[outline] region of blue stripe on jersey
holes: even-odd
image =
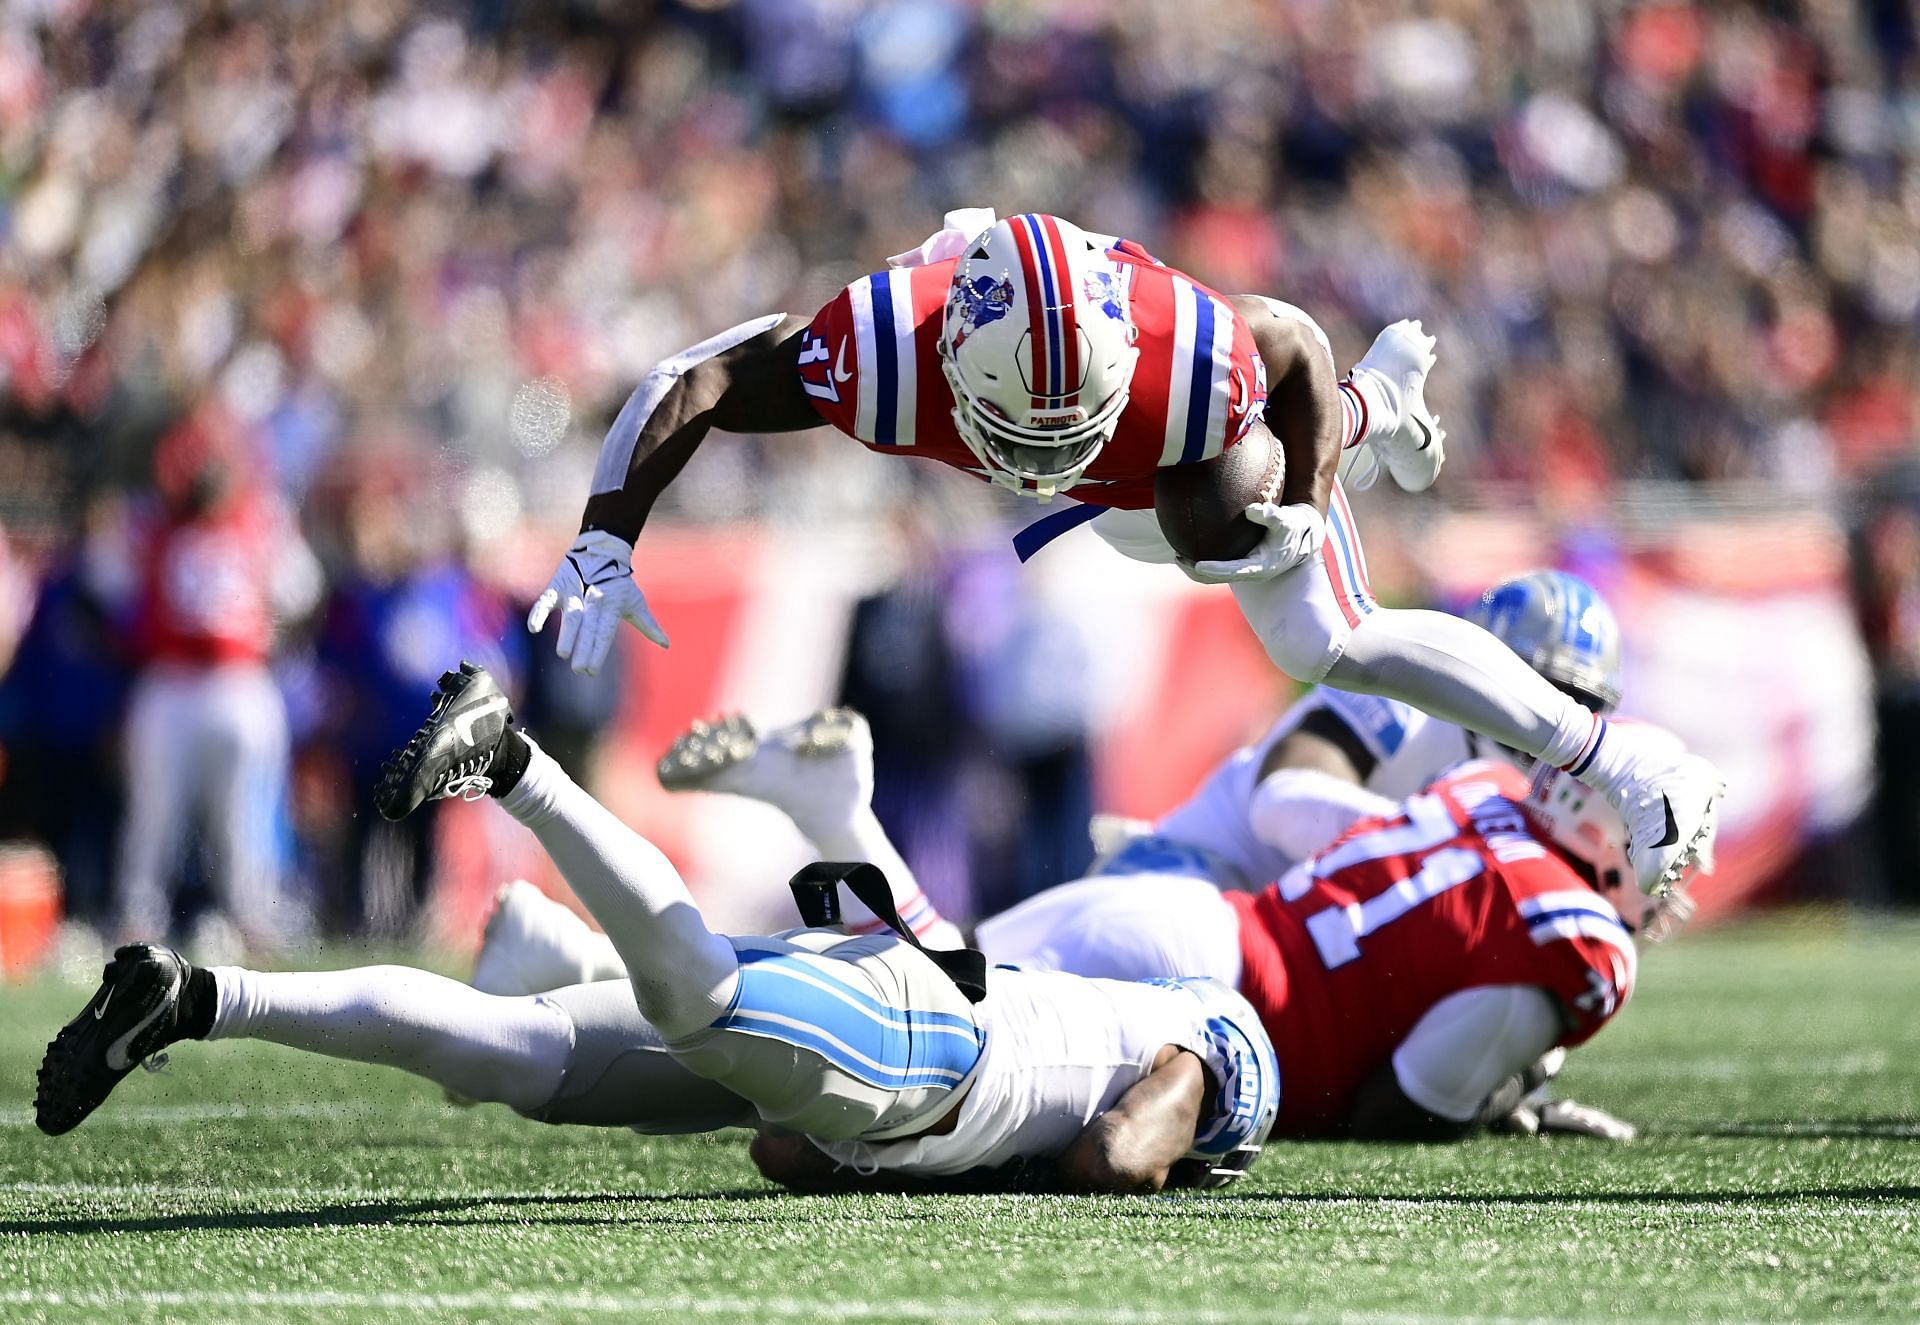
[[[1526,917],[1529,928],[1536,928],[1563,919],[1577,917],[1594,919],[1619,930],[1622,934],[1631,935],[1630,931],[1610,909],[1578,907],[1569,907],[1540,913]]]
[[[889,272],[873,274],[870,284],[872,304],[877,374],[876,414],[874,423],[875,443],[881,445],[897,445],[897,427],[899,370],[897,360],[898,347],[893,310],[893,297]]]
[[[820,974],[815,964],[771,956],[769,961],[741,965],[735,998],[728,1012],[712,1024],[714,1029],[732,1029],[776,1039],[816,1052],[856,1079],[887,1088],[955,1084],[972,1068],[982,1050],[980,1030],[965,1018],[886,1007],[868,998],[874,1010],[857,1006],[799,978],[782,966],[799,966],[809,978]]]
[[[1195,286],[1195,324],[1192,351],[1192,363],[1186,419],[1186,434],[1181,457],[1182,464],[1200,460],[1205,448],[1209,415],[1209,398],[1213,385],[1213,350],[1215,310],[1211,297]]]
[[[891,1007],[864,991],[822,969],[825,964],[834,960],[809,953],[803,956],[787,949],[736,949],[736,958],[743,971],[764,966],[778,971],[776,977],[797,984],[806,979],[829,987],[844,999],[856,1004],[869,1015],[931,1028],[944,1028],[973,1032],[977,1027],[972,1019],[945,1013]]]

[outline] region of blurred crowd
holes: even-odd
[[[397,0],[17,0],[0,13],[0,668],[17,648],[0,741],[59,760],[127,744],[156,667],[275,668],[296,796],[343,859],[368,857],[356,778],[458,638],[540,687],[511,616],[528,589],[518,535],[547,550],[577,509],[601,429],[648,366],[715,330],[776,307],[809,313],[846,280],[920,240],[955,205],[1048,209],[1135,239],[1220,289],[1275,294],[1312,310],[1349,363],[1384,323],[1415,315],[1440,336],[1441,366],[1430,395],[1454,436],[1442,494],[1507,479],[1560,504],[1599,500],[1620,479],[1756,479],[1810,501],[1835,497],[1912,451],[1920,360],[1920,13],[1910,0],[1698,4],[1576,0],[897,0],[492,0],[408,5]],[[663,505],[663,519],[886,509],[907,487],[873,488],[844,445],[812,435],[708,449]],[[213,518],[265,623],[232,653],[154,643],[154,549]],[[104,886],[115,857],[83,797],[39,791],[54,812]],[[618,699],[555,685],[551,701],[587,734]],[[364,925],[369,904],[350,889],[321,910],[340,926]],[[194,464],[222,470],[219,507],[194,506]],[[424,885],[404,850],[401,892]]]

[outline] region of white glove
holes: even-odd
[[[1268,532],[1249,556],[1231,561],[1209,560],[1179,563],[1187,575],[1199,583],[1213,584],[1272,579],[1319,554],[1326,536],[1325,518],[1311,504],[1299,503],[1282,506],[1268,502],[1249,505],[1244,513],[1248,519],[1267,528]]]
[[[562,659],[569,659],[574,673],[595,675],[607,659],[619,621],[627,621],[653,642],[665,648],[669,640],[655,619],[631,574],[632,545],[605,530],[584,531],[574,542],[547,587],[535,601],[527,618],[528,631],[539,634],[556,604],[562,612],[556,652]]]
[[[1637,1127],[1598,1108],[1563,1099],[1550,1099],[1537,1107],[1538,1132],[1582,1135],[1615,1142],[1631,1142],[1637,1138]]]

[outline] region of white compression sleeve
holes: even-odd
[[[1281,769],[1267,776],[1255,790],[1247,814],[1254,835],[1298,863],[1327,846],[1360,819],[1393,813],[1396,803],[1359,785],[1316,769]]]
[[[1324,679],[1335,688],[1396,699],[1554,765],[1564,766],[1579,757],[1594,735],[1595,716],[1543,678],[1505,644],[1480,627],[1461,618],[1434,611],[1379,609],[1362,618]]]
[[[783,318],[777,312],[736,326],[667,359],[655,366],[629,397],[605,437],[592,481],[591,494],[616,492],[624,488],[638,436],[647,421],[678,379],[692,368],[777,326]]]
[[[727,1008],[738,979],[738,964],[731,942],[708,929],[686,885],[666,856],[597,802],[529,739],[530,761],[520,781],[501,801],[510,814],[532,830],[575,892],[607,934],[628,973],[640,1010],[670,1044],[711,1024]]]
[[[1553,997],[1537,986],[1481,986],[1456,993],[1436,1003],[1420,1020],[1392,1058],[1396,1079],[1409,1099],[1437,1116],[1461,1122],[1471,1119],[1498,1084],[1551,1050],[1561,1031],[1561,1019]]]
[[[482,993],[460,982],[409,967],[381,966],[338,971],[262,973],[235,967],[210,967],[216,990],[216,1013],[208,1039],[245,1038],[264,1040],[327,1056],[404,1069],[474,1100],[504,1103],[524,1113],[546,1104],[560,1088],[574,1040],[572,1020],[561,1010],[537,997],[504,998]]]

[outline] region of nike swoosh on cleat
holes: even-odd
[[[178,972],[173,975],[173,983],[156,1002],[154,1008],[141,1020],[109,1045],[105,1053],[105,1060],[108,1067],[115,1072],[129,1070],[134,1062],[126,1055],[131,1043],[166,1012],[171,1004],[171,995],[178,987]]]
[[[1663,794],[1663,802],[1666,824],[1664,836],[1657,842],[1653,844],[1654,849],[1661,849],[1676,844],[1679,836],[1677,823],[1672,808],[1670,798]]]
[[[115,990],[110,987],[94,1011],[93,1016],[96,1021],[102,1018],[110,1003]]]
[[[456,733],[465,745],[474,746],[473,727],[482,718],[507,709],[508,702],[503,695],[493,695],[481,704],[454,717],[453,726]]]
[[[1421,433],[1423,438],[1422,444],[1418,449],[1422,451],[1429,449],[1433,441],[1433,433],[1424,420],[1415,414],[1412,420]]]

